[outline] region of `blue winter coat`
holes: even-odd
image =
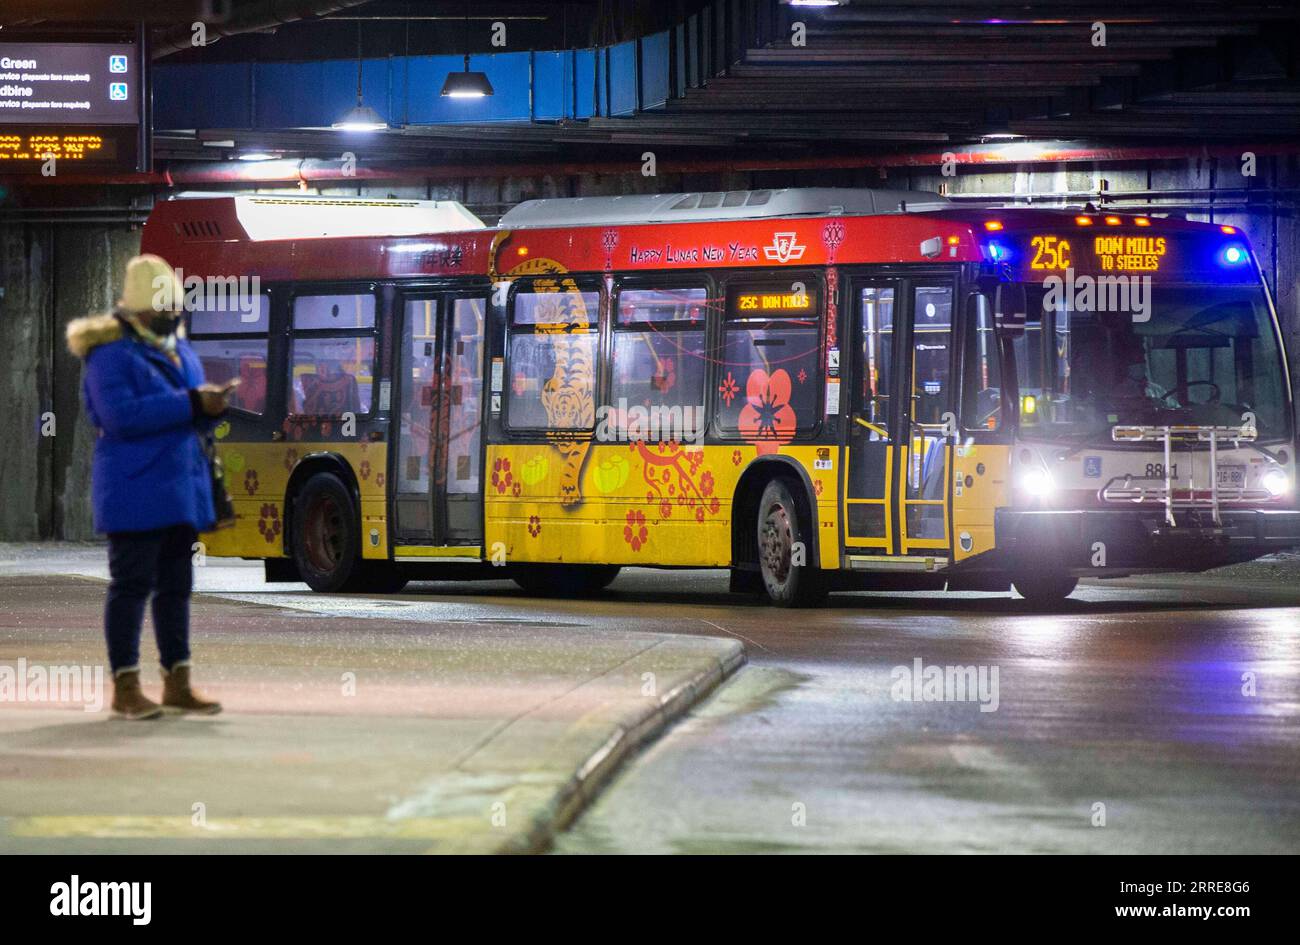
[[[95,529],[104,533],[146,531],[188,523],[197,531],[209,530],[215,525],[209,466],[199,437],[210,429],[208,420],[196,420],[189,391],[203,383],[203,367],[187,341],[178,340],[179,367],[161,352],[124,331],[113,316],[96,316],[71,323],[68,330],[69,349],[85,359],[82,389],[87,412],[98,433],[93,459],[93,504]]]

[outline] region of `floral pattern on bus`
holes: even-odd
[[[651,446],[639,441],[632,445],[642,462],[642,478],[647,487],[646,503],[657,508],[660,520],[670,519],[677,509],[698,522],[704,522],[707,515],[716,515],[720,508],[714,473],[703,467],[704,453],[703,449],[686,449],[674,441],[662,442]]]
[[[760,454],[776,452],[779,446],[793,439],[796,428],[796,415],[790,404],[792,392],[791,378],[785,369],[778,369],[769,374],[760,368],[749,373],[746,383],[746,402],[739,414],[739,430],[742,437],[756,446]]]

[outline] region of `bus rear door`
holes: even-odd
[[[398,557],[420,557],[419,548],[477,550],[482,541],[482,385],[485,297],[484,293],[438,292],[411,292],[399,297],[400,341],[397,363],[397,446],[392,468],[393,516]]]

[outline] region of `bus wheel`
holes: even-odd
[[[779,478],[767,483],[760,501],[757,519],[757,548],[763,587],[772,603],[781,606],[810,606],[823,602],[827,595],[825,581],[819,570],[806,564],[796,564],[796,557],[801,555],[805,561],[812,545],[811,536],[799,519],[797,507],[787,486]]]
[[[1078,578],[1062,572],[1044,571],[1025,572],[1014,579],[1012,583],[1015,590],[1035,607],[1047,607],[1060,604],[1077,588]]]
[[[582,597],[596,594],[608,586],[617,577],[621,566],[583,565],[517,565],[512,570],[511,577],[522,589],[535,596],[550,597]]]
[[[296,495],[294,501],[291,546],[294,559],[302,579],[314,590],[320,592],[335,592],[354,589],[349,585],[361,578],[358,521],[354,502],[347,488],[337,476],[329,473],[317,473],[309,478]]]

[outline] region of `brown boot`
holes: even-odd
[[[114,675],[114,694],[111,707],[114,713],[128,720],[139,720],[155,718],[162,714],[162,707],[150,700],[143,694],[140,684],[140,670],[135,669],[120,671]]]
[[[162,675],[164,686],[162,703],[164,707],[181,711],[209,715],[217,714],[223,709],[220,703],[204,699],[191,688],[190,675],[190,665],[186,663],[179,663],[170,670],[162,669]]]

